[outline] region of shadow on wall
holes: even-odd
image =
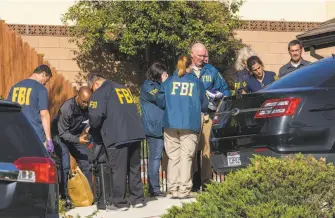
[[[145,72],[145,69],[141,69],[145,65],[142,65],[140,56],[128,57],[123,57],[122,55],[118,54],[116,49],[110,48],[113,46],[107,45],[102,49],[92,50],[88,52],[83,52],[73,51],[76,57],[74,59],[77,63],[80,68],[83,72],[78,74],[75,82],[82,86],[87,80],[87,75],[90,73],[100,73],[112,80],[116,82],[124,84],[132,90],[132,92],[138,92],[139,86],[143,81],[144,77],[142,72]]]
[[[67,100],[75,95],[76,91],[75,92],[75,87],[70,86],[66,83],[70,83],[66,80],[65,80],[63,76],[57,76],[52,79],[48,85],[49,97],[49,109],[51,117],[55,116],[62,104]],[[65,85],[59,85],[61,84],[67,84]]]
[[[139,88],[145,79],[145,73],[149,65],[156,61],[160,61],[168,67],[169,73],[172,73],[175,69],[175,65],[177,62],[178,57],[176,56],[174,62],[172,58],[167,64],[166,56],[167,54],[158,49],[157,51],[150,52],[149,57],[145,57],[145,52],[140,52],[136,55],[130,57],[120,53],[115,45],[111,44],[102,45],[91,46],[94,48],[88,51],[80,51],[74,50],[75,60],[80,68],[83,72],[79,73],[75,78],[75,82],[80,85],[86,84],[88,73],[100,73],[106,76],[107,78],[119,83],[125,84],[135,95],[139,94]],[[224,55],[216,57],[210,57],[210,63],[219,69],[227,83],[231,83],[234,72],[234,67],[236,52],[235,50],[228,50]],[[238,48],[245,46],[240,40]],[[151,61],[146,61],[147,58]]]

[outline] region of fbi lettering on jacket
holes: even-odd
[[[123,88],[115,88],[115,91],[117,95],[120,102],[120,104],[124,104],[125,103],[130,104],[134,103],[134,100],[132,95],[129,89]]]
[[[205,75],[202,77],[203,81],[204,82],[212,82],[212,80],[211,75]]]
[[[13,89],[12,98],[12,102],[15,102],[21,105],[25,105],[29,106],[30,104],[30,97],[32,90],[32,88],[20,87],[16,87]]]
[[[194,83],[184,82],[173,82],[172,90],[171,95],[175,95],[178,94],[182,96],[192,96],[193,86],[194,88]]]
[[[90,101],[89,106],[91,108],[97,108],[98,104],[98,102],[96,101]]]

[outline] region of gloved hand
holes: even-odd
[[[46,145],[47,144],[46,148],[47,146],[47,150],[49,153],[53,153],[54,151],[54,146],[52,140],[47,140],[47,141]]]
[[[223,93],[222,93],[218,91],[211,92],[207,90],[206,91],[206,92],[209,98],[213,99],[214,100],[221,99],[223,97]]]

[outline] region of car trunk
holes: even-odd
[[[262,105],[266,100],[273,99],[281,98],[283,95],[283,93],[251,93],[253,94],[239,95],[230,97],[225,99],[222,103],[217,113],[215,114],[213,128],[213,134],[215,138],[222,138],[220,137],[229,138],[239,137],[242,136],[255,135],[260,133],[261,129],[266,121],[266,118],[260,119],[255,118],[256,113],[259,111]]]
[[[218,151],[224,155],[227,166],[232,167],[241,165],[241,159],[246,164],[249,157],[247,154],[257,153],[262,154],[269,152],[270,143],[276,143],[276,135],[283,125],[277,125],[292,121],[291,116],[280,116],[289,113],[294,114],[296,109],[300,103],[301,98],[295,98],[290,91],[276,90],[276,92],[259,92],[250,94],[233,96],[225,99],[220,106],[213,119],[213,124],[211,142],[212,150]],[[262,139],[264,143],[259,143]],[[269,122],[270,119],[275,122]],[[239,155],[243,153],[243,157]],[[282,138],[277,139],[282,141]],[[277,133],[272,135],[272,133]]]

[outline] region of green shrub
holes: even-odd
[[[333,164],[327,164],[321,160],[317,160],[310,156],[306,157],[300,154],[299,155],[287,157],[279,159],[268,157],[255,156],[252,160],[252,164],[246,168],[230,174],[225,178],[225,182],[221,184],[215,183],[209,186],[206,192],[199,195],[194,203],[188,203],[180,207],[173,206],[163,218],[204,218],[210,217],[214,218],[223,217],[246,217],[250,218],[271,217],[295,218],[299,217],[303,218],[308,217],[331,217],[335,212],[335,169]]]
[[[68,216],[67,211],[65,207],[65,201],[63,200],[59,200],[59,214],[60,218],[84,218],[78,214],[75,216],[69,215]],[[96,210],[89,215],[85,216],[85,218],[93,218],[97,217],[97,215],[99,211],[97,210]]]

